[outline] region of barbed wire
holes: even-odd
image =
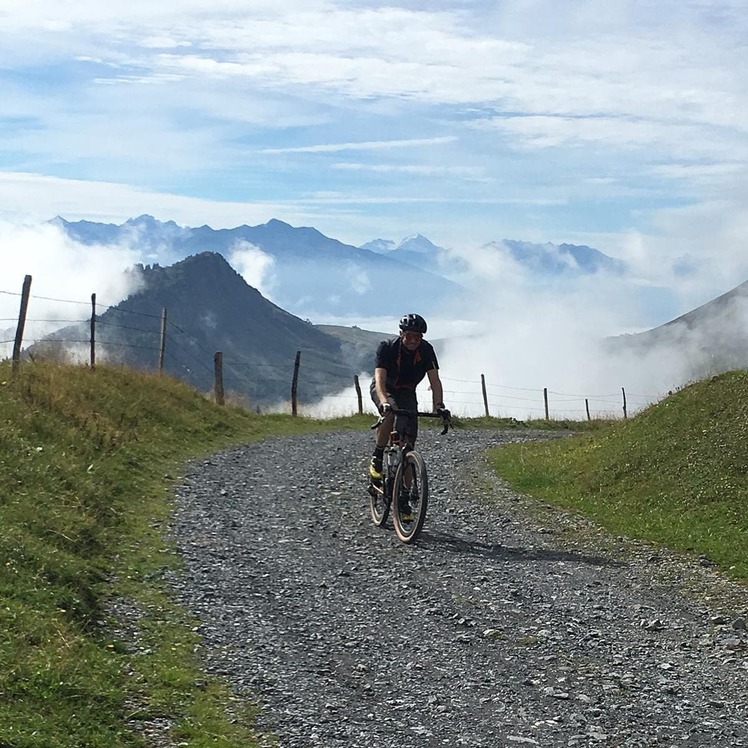
[[[487,399],[492,411],[504,411],[545,412],[547,407],[538,405],[543,397],[549,396],[554,412],[587,412],[589,404],[620,405],[623,392],[586,395],[562,392],[545,388],[519,387],[492,382],[484,374],[473,380],[441,376],[446,396],[448,392],[452,404],[487,408]],[[171,365],[188,372],[197,367],[210,373],[214,369],[208,362],[212,362],[216,352],[208,350],[200,340],[166,317],[166,328],[144,328],[102,319],[99,310],[163,321],[165,316],[96,302],[94,306],[95,324],[111,329],[118,329],[150,336],[165,334],[164,355]],[[288,364],[277,364],[229,359],[222,362],[228,379],[246,385],[256,385],[257,381],[246,376],[248,370],[262,372],[262,379],[288,372]],[[136,343],[109,339],[105,338],[95,341],[101,346],[159,352],[162,348]],[[26,318],[29,325],[52,324],[85,324],[91,320],[90,316],[79,320]],[[47,338],[43,342],[55,345],[90,345],[90,339]],[[29,294],[30,299],[91,306],[91,302]],[[633,405],[651,403],[661,396],[625,393],[626,398]],[[319,355],[319,350],[311,348],[301,348],[300,353]],[[19,297],[21,293],[0,289],[0,294]],[[453,383],[473,385],[469,389],[449,386]],[[534,397],[508,394],[510,392],[533,393]],[[567,406],[581,401],[585,405],[576,409]],[[2,318],[0,322],[15,322],[18,318]],[[0,344],[7,345],[16,341],[0,339]],[[351,397],[351,395],[340,394],[327,397]],[[290,382],[291,376],[287,375],[282,378]],[[189,343],[183,345],[180,338]],[[482,387],[487,395],[483,397]],[[188,365],[187,360],[195,362]]]

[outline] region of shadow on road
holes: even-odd
[[[434,530],[425,529],[418,541],[418,546],[426,550],[430,547],[437,547],[441,550],[447,550],[457,554],[469,554],[509,561],[559,561],[601,567],[625,567],[625,563],[600,556],[593,556],[571,551],[566,551],[554,549],[511,547],[500,544],[489,544]]]

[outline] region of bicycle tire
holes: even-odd
[[[422,457],[416,452],[411,450],[405,456],[395,476],[393,487],[393,524],[397,537],[404,543],[412,543],[419,537],[424,524],[428,503],[428,481],[425,463]],[[402,502],[404,488],[408,492],[411,511],[407,512]]]
[[[384,481],[379,487],[375,485],[370,481],[368,489],[369,494],[370,512],[372,520],[376,526],[380,527],[384,525],[388,517],[390,509],[390,502],[387,496],[387,485]]]

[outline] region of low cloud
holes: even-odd
[[[273,274],[274,262],[273,257],[265,252],[260,248],[246,241],[238,241],[231,250],[229,256],[229,263],[235,268],[248,284],[257,290],[266,298],[273,301],[274,278]]]
[[[15,331],[20,308],[20,299],[25,277],[32,277],[24,343],[28,343],[64,325],[89,318],[91,313],[91,295],[96,294],[97,309],[102,313],[102,307],[116,304],[138,289],[140,275],[129,271],[141,258],[135,249],[117,246],[82,245],[75,242],[56,226],[51,224],[21,225],[0,222],[0,253],[2,268],[0,287],[0,328]],[[8,355],[7,342],[1,352]]]

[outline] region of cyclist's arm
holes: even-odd
[[[388,402],[386,386],[386,382],[387,370],[382,367],[377,367],[374,371],[375,392],[380,403]]]
[[[438,406],[443,404],[443,387],[439,375],[438,369],[435,368],[428,371],[427,374],[429,381],[432,394],[432,400],[433,410],[436,411]]]

